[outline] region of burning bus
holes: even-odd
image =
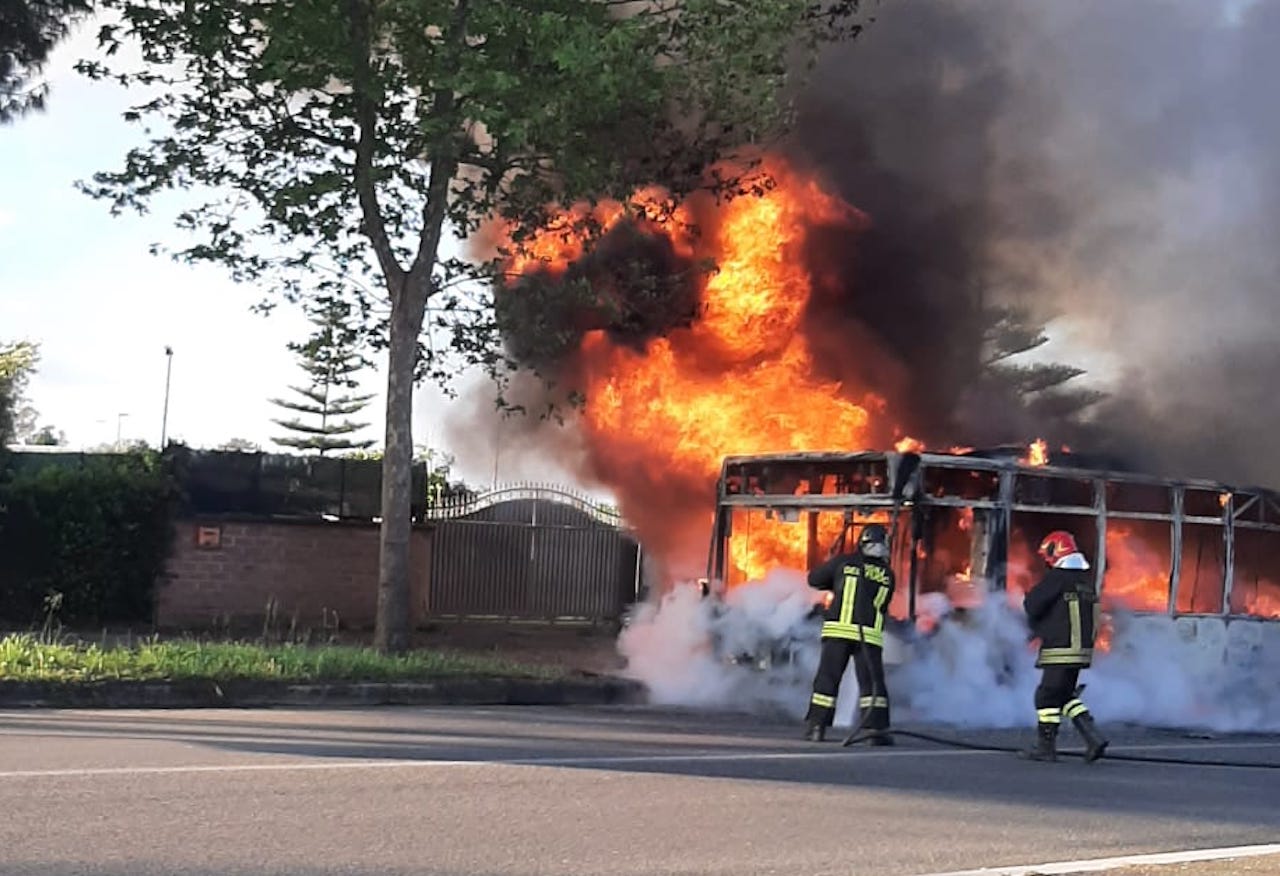
[[[718,478],[714,521],[707,563],[707,580],[726,590],[762,577],[770,568],[810,569],[825,559],[846,536],[872,521],[888,524],[893,535],[892,565],[900,582],[889,612],[903,630],[927,629],[936,617],[936,604],[963,611],[981,603],[991,591],[1004,592],[1015,605],[1041,573],[1033,549],[1051,529],[1071,530],[1092,560],[1105,611],[1170,616],[1175,618],[1280,619],[1280,493],[1205,481],[1173,480],[1088,466],[1089,459],[1069,453],[1051,455],[1040,441],[1030,448],[928,452],[786,453],[727,457]]]

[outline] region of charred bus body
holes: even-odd
[[[1012,591],[1011,597],[1031,586],[1042,571],[1033,549],[1054,528],[1073,531],[1092,564],[1105,605],[1137,613],[1232,618],[1280,618],[1280,493],[1260,488],[1241,488],[1209,481],[1173,480],[1083,466],[1083,457],[1068,455],[1032,461],[1024,448],[963,453],[891,452],[766,454],[725,458],[718,482],[715,519],[707,564],[707,580],[728,589],[778,567],[810,569],[830,554],[834,544],[873,520],[889,524],[893,538],[892,565],[900,584],[889,614],[910,631],[939,593],[948,606],[962,610],[978,604],[989,591]]]

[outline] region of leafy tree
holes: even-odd
[[[41,424],[39,411],[26,399],[22,398],[16,408],[13,418],[13,435],[18,442],[30,446],[60,446],[67,443],[65,433],[47,423]]]
[[[16,439],[24,443],[39,431],[39,412],[29,401],[23,398],[15,409],[13,417],[13,434]]]
[[[48,91],[47,84],[32,82],[46,62],[54,46],[68,35],[73,24],[93,10],[90,0],[1,0],[0,5],[0,124],[9,123],[26,112],[43,109]]]
[[[145,457],[150,458],[154,451],[146,440],[134,438],[119,441],[103,442],[84,448],[84,452],[88,454],[127,457]]]
[[[311,317],[316,330],[306,343],[288,345],[299,357],[301,366],[311,379],[307,387],[294,386],[289,388],[302,397],[302,401],[272,399],[272,403],[288,410],[318,418],[318,423],[307,423],[297,418],[272,421],[297,435],[273,438],[276,444],[322,455],[328,451],[370,448],[374,442],[350,437],[370,424],[339,418],[354,415],[366,407],[374,396],[343,393],[359,386],[356,375],[371,365],[358,349],[360,334],[352,325],[350,304],[339,301],[325,302]]]
[[[427,448],[420,448],[415,454],[415,462],[424,463],[428,466],[427,486],[428,503],[439,503],[454,496],[471,494],[471,490],[461,481],[451,479],[452,469],[456,461],[454,455]]]
[[[26,384],[30,376],[34,371],[39,359],[38,345],[24,341],[13,343],[0,343],[0,450],[14,441],[17,434]]]
[[[261,452],[261,447],[255,442],[242,438],[234,437],[215,448],[220,451],[255,453]]]
[[[173,254],[181,260],[222,263],[238,280],[267,281],[290,299],[313,296],[347,299],[389,359],[376,645],[387,651],[408,646],[412,394],[416,377],[448,381],[462,361],[502,367],[487,289],[499,262],[472,263],[443,246],[447,233],[466,240],[495,214],[523,229],[545,224],[552,204],[604,197],[624,198],[638,186],[660,182],[676,198],[699,186],[740,193],[740,170],[709,174],[706,168],[738,147],[764,145],[788,127],[795,71],[806,71],[820,42],[857,33],[854,0],[250,0],[100,0],[119,20],[99,32],[106,57],[78,65],[86,75],[150,88],[147,97],[125,117],[147,124],[153,139],[129,153],[122,170],[97,174],[84,190],[120,209],[145,210],[154,195],[175,190],[207,193],[179,216],[179,226],[199,235],[197,243]],[[144,69],[120,69],[116,52],[127,38],[140,43]],[[444,349],[421,344],[427,315],[446,342]]]
[[[61,446],[67,444],[65,432],[56,429],[50,425],[46,424],[24,437],[23,443],[30,446]]]

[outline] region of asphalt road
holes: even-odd
[[[908,741],[892,749],[850,749],[801,742],[795,725],[739,716],[712,716],[634,707],[601,708],[473,708],[144,712],[37,711],[0,713],[0,872],[9,876],[191,874],[642,874],[910,874],[1199,848],[1271,843],[1280,841],[1280,772],[1113,762],[1034,764],[1003,754],[964,751]],[[1114,752],[1280,762],[1280,738],[1189,739],[1178,734],[1113,730]],[[1016,744],[1018,735],[989,733],[972,738]]]

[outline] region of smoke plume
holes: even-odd
[[[909,378],[906,387],[873,387],[902,398],[919,434],[966,443],[1027,440],[1029,428],[1105,453],[1142,448],[1144,468],[1257,483],[1280,483],[1280,462],[1265,450],[1280,425],[1280,407],[1270,403],[1270,376],[1280,364],[1272,327],[1280,316],[1280,249],[1275,245],[1280,209],[1280,105],[1269,91],[1280,73],[1280,56],[1270,49],[1280,35],[1280,3],[1167,0],[972,3],[898,0],[877,5],[878,18],[859,40],[830,54],[807,95],[792,153],[822,170],[842,195],[869,215],[874,226],[851,247],[829,246],[845,295],[828,299],[815,323],[826,327],[826,364],[839,371],[840,337],[872,336]],[[1081,417],[1053,419],[1051,405],[1020,409],[983,385],[975,304],[1019,304],[1049,323],[1051,335],[1072,340],[1052,347],[1055,359],[1096,372],[1086,377],[1111,394]]]

